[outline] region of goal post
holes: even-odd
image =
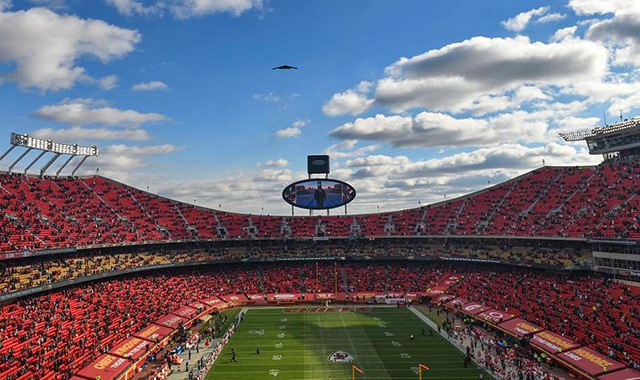
[[[430,368],[423,364],[419,364],[418,371],[419,375],[419,379],[422,380],[422,370],[428,371],[429,369]]]
[[[355,375],[356,371],[360,373],[364,373],[364,371],[358,367],[354,365],[352,365],[352,379],[355,380]]]

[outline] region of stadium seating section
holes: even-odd
[[[205,271],[156,274],[89,284],[51,294],[22,299],[2,307],[0,315],[0,379],[62,379],[78,370],[123,339],[172,310],[209,297],[236,294],[259,294],[265,296],[270,293],[327,291],[354,292],[401,293],[429,289],[455,273],[461,279],[448,291],[455,295],[469,295],[489,306],[514,313],[534,323],[557,332],[630,365],[640,362],[640,293],[638,289],[598,277],[558,275],[525,269],[515,269],[502,266],[483,266],[455,263],[359,263],[306,262],[302,263],[265,263],[261,265],[221,265]]]
[[[279,217],[238,214],[197,207],[157,196],[102,177],[71,179],[25,177],[18,175],[0,174],[0,205],[4,211],[0,223],[0,252],[61,248],[100,244],[109,245],[126,243],[187,240],[318,237],[444,235],[493,236],[590,237],[640,239],[640,199],[637,195],[640,184],[640,162],[606,163],[596,167],[541,168],[515,179],[468,196],[420,208],[385,213],[351,216]]]

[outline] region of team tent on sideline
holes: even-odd
[[[117,344],[113,349],[109,351],[109,354],[133,360],[137,360],[137,359],[148,351],[152,344],[151,342],[134,336],[132,336],[124,340]]]
[[[134,334],[134,336],[140,338],[154,342],[159,342],[167,336],[171,334],[173,330],[169,328],[154,324],[151,324]]]
[[[177,328],[180,324],[185,322],[187,320],[181,317],[171,314],[169,314],[162,317],[155,322],[156,324],[167,327],[173,329]]]
[[[529,334],[534,334],[540,332],[545,329],[519,318],[514,319],[499,324],[498,328],[510,334],[521,338]]]
[[[188,306],[184,306],[173,312],[170,314],[173,314],[189,320],[193,318],[198,314],[197,310]]]
[[[596,351],[586,347],[582,347],[574,350],[554,355],[557,359],[580,372],[593,376],[597,376],[614,372],[619,370],[625,368],[625,365],[597,352]]]
[[[490,309],[490,308],[480,303],[473,301],[465,303],[462,307],[461,311],[467,314],[471,315],[475,315]]]
[[[130,360],[108,354],[104,354],[79,372],[78,375],[87,379],[95,379],[99,376],[101,380],[110,380],[117,379],[126,369],[131,364]]]
[[[549,331],[544,331],[534,335],[534,336],[530,341],[531,344],[540,349],[548,353],[553,354],[565,352],[579,347],[581,345],[560,335]]]
[[[513,318],[509,313],[503,311],[490,309],[492,310],[487,310],[480,313],[476,315],[476,319],[477,318],[481,320],[494,325],[503,322],[507,321]]]

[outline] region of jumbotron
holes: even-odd
[[[630,379],[640,377],[640,180],[638,122],[634,120],[564,137],[568,140],[585,139],[593,154],[605,154],[605,162],[595,167],[543,167],[469,195],[418,208],[371,214],[330,216],[272,216],[232,213],[171,200],[101,176],[46,175],[46,167],[38,176],[8,171],[0,175],[2,218],[0,226],[0,379],[181,379],[348,378],[360,376],[404,379],[433,376],[444,378],[547,379]],[[92,148],[41,146],[44,153],[86,157],[98,152]],[[15,146],[32,149],[26,139]]]

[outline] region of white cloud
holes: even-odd
[[[117,76],[113,75],[112,75],[101,78],[99,81],[100,86],[102,89],[109,90],[116,88],[118,86],[117,84],[118,80]]]
[[[552,37],[550,38],[550,42],[559,42],[565,39],[574,35],[577,30],[577,26],[573,26],[571,27],[563,28],[556,31]]]
[[[638,12],[618,13],[611,19],[595,22],[590,26],[586,34],[587,38],[608,43],[613,50],[615,64],[620,65],[631,64],[636,66],[640,66],[640,9]]]
[[[147,91],[162,90],[166,90],[170,87],[164,83],[160,81],[151,81],[151,82],[135,84],[132,88],[133,91]]]
[[[311,121],[308,119],[301,120],[299,119],[292,123],[292,126],[295,127],[300,128],[306,126]]]
[[[533,17],[538,16],[544,15],[549,11],[550,7],[539,7],[541,8],[534,9],[527,12],[523,12],[501,23],[507,30],[518,32],[524,30]]]
[[[16,81],[23,89],[34,87],[43,91],[69,89],[77,82],[90,78],[83,67],[79,66],[77,61],[83,56],[95,57],[104,63],[123,56],[134,50],[135,45],[141,40],[141,35],[136,31],[110,25],[101,20],[83,19],[70,15],[59,15],[48,9],[42,8],[35,8],[24,11],[10,12],[0,12],[0,63],[15,64],[15,71],[0,75],[0,81]]]
[[[263,5],[263,0],[174,0],[170,8],[176,17],[181,18],[186,18],[206,15],[216,13],[229,13],[238,16],[247,11],[253,9],[262,9]]]
[[[12,0],[0,0],[0,12],[10,9],[13,5]]]
[[[290,138],[301,135],[302,133],[301,129],[296,127],[288,127],[290,128],[286,128],[276,131],[274,135],[278,138]]]
[[[328,103],[323,106],[323,113],[328,116],[338,116],[347,114],[352,115],[358,115],[364,112],[373,104],[374,100],[372,99],[367,99],[367,95],[372,86],[372,82],[362,81],[357,85],[355,89],[351,89],[341,93],[334,94]]]
[[[640,12],[640,2],[633,0],[569,0],[568,6],[574,10],[579,15],[605,14],[609,13],[626,12]]]
[[[35,111],[33,116],[51,121],[61,123],[84,126],[93,124],[114,125],[133,127],[148,123],[166,121],[170,119],[165,116],[157,113],[143,113],[133,110],[123,110],[105,106],[103,102],[90,99],[76,99],[72,100],[66,99],[59,104],[45,106]]]
[[[259,10],[263,9],[264,4],[263,0],[160,0],[153,2],[147,2],[147,6],[143,2],[132,0],[106,0],[107,2],[116,7],[117,11],[125,16],[157,14],[162,14],[165,10],[169,11],[177,18],[183,19],[217,13],[230,13],[236,16],[240,16],[243,13],[252,9]]]
[[[151,137],[146,130],[140,129],[136,129],[114,130],[106,128],[85,128],[78,126],[73,126],[69,128],[60,129],[46,128],[37,129],[30,134],[36,137],[71,143],[80,141],[113,140],[148,141]]]
[[[127,16],[131,16],[137,14],[148,14],[156,11],[160,9],[158,5],[146,7],[142,3],[132,0],[105,0],[110,4],[116,7],[117,11],[121,14]]]
[[[31,3],[37,5],[35,6],[40,6],[49,8],[53,10],[65,10],[69,7],[66,0],[29,0]]]
[[[359,157],[364,156],[370,153],[379,149],[381,147],[378,145],[371,145],[355,148],[355,147],[358,142],[357,140],[346,140],[339,143],[330,146],[324,150],[323,154],[329,155],[335,159],[341,159]]]
[[[295,137],[302,134],[301,128],[307,125],[311,121],[307,119],[298,119],[291,124],[291,127],[281,129],[275,132],[275,136],[282,139]]]
[[[558,21],[565,19],[568,16],[565,14],[555,13],[551,13],[543,16],[539,18],[534,22],[539,23],[544,23]]]
[[[547,123],[542,115],[520,111],[508,114],[503,114],[486,120],[469,118],[458,119],[442,113],[422,112],[413,117],[409,116],[392,116],[378,115],[368,118],[359,118],[351,123],[346,123],[330,132],[331,136],[346,140],[365,140],[389,143],[396,147],[419,147],[452,146],[456,147],[490,145],[513,141],[534,142],[540,142],[544,140],[547,130]]]
[[[521,103],[528,102],[536,100],[551,100],[551,97],[543,92],[541,89],[535,86],[525,86],[518,88],[515,92],[514,97],[517,103]]]
[[[265,94],[255,94],[254,93],[253,98],[257,100],[263,100],[270,103],[278,103],[281,101],[281,97],[278,95],[272,92]]]
[[[289,165],[289,163],[286,159],[280,158],[276,160],[270,160],[266,162],[263,164],[259,164],[258,167],[285,167]]]
[[[411,58],[402,58],[385,70],[388,77],[379,80],[375,92],[375,103],[400,113],[413,108],[423,108],[435,111],[447,111],[457,113],[473,110],[488,96],[499,96],[525,85],[548,86],[566,86],[584,81],[598,80],[606,75],[608,54],[607,49],[597,43],[578,39],[566,39],[557,43],[531,42],[528,37],[519,36],[514,38],[496,38],[476,37],[459,43],[455,43]],[[489,99],[495,105],[500,98]]]

